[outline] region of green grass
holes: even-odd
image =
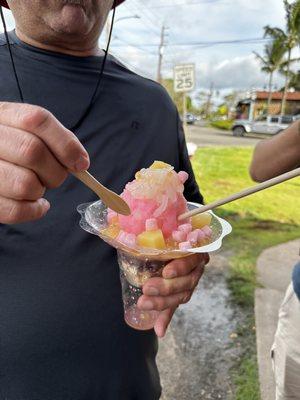
[[[227,219],[233,225],[233,233],[224,240],[224,248],[231,251],[228,285],[231,290],[232,300],[241,307],[248,316],[248,327],[241,328],[239,336],[244,337],[245,350],[233,374],[236,390],[235,400],[259,400],[258,375],[256,357],[255,332],[248,328],[253,322],[254,289],[257,285],[256,278],[256,260],[260,253],[266,248],[300,237],[300,209],[297,205],[296,194],[300,187],[300,180],[296,179],[268,190],[227,205],[217,210],[217,214]],[[207,203],[241,190],[254,184],[249,176],[248,171],[253,149],[245,148],[203,148],[198,150],[193,160],[193,165],[197,180]]]
[[[233,121],[231,120],[221,120],[219,121],[211,121],[210,124],[213,127],[224,130],[231,130],[233,125]]]
[[[259,400],[259,389],[257,369],[257,361],[256,357],[252,356],[251,358],[247,358],[242,364],[241,362],[239,373],[236,377],[236,381],[237,388],[235,398],[237,400],[243,400],[247,399],[252,400]]]

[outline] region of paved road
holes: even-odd
[[[231,132],[220,130],[213,128],[204,127],[196,125],[192,126],[188,126],[186,134],[188,142],[194,142],[198,147],[205,146],[254,146],[262,139],[257,137],[234,137]]]

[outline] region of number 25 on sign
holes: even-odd
[[[188,64],[184,65],[178,65],[174,67],[174,91],[177,92],[188,92],[194,90],[195,86],[195,65],[193,64]]]

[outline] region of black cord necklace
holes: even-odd
[[[95,100],[97,94],[104,75],[104,71],[108,55],[109,48],[111,40],[114,23],[116,10],[116,0],[114,0],[113,7],[113,12],[111,25],[107,44],[100,71],[93,93],[91,97],[88,105],[74,126],[68,129],[74,132],[79,128],[89,113],[92,108],[94,104]],[[17,86],[21,103],[25,103],[24,97],[18,76],[15,64],[11,46],[8,35],[6,23],[2,7],[0,5],[0,13],[5,35],[6,40],[12,65],[13,71]]]

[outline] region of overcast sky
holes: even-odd
[[[163,24],[168,28],[163,63],[163,76],[172,76],[172,68],[176,63],[194,62],[197,67],[197,86],[198,90],[209,88],[210,84],[214,83],[215,88],[221,90],[263,88],[267,83],[268,77],[260,71],[259,65],[254,56],[253,51],[262,52],[264,43],[254,43],[226,44],[202,46],[174,45],[202,42],[255,39],[263,37],[263,27],[268,24],[274,26],[284,27],[285,22],[283,4],[282,0],[127,0],[124,4],[117,8],[111,51],[130,67],[140,74],[155,78],[157,73],[158,49],[161,28]],[[283,82],[282,77],[276,76],[275,83],[280,87]],[[13,29],[13,19],[8,16],[8,26]],[[122,19],[134,15],[141,18]],[[103,47],[105,36],[101,41]]]

